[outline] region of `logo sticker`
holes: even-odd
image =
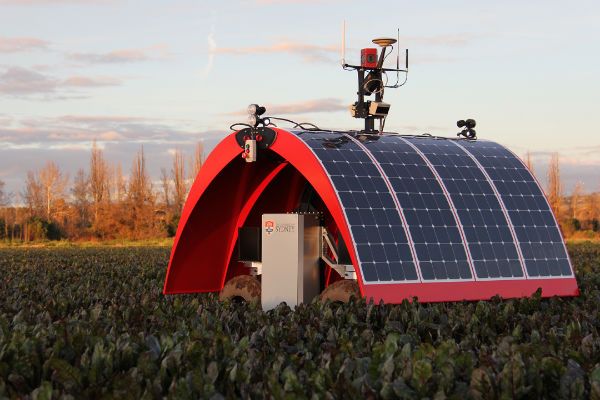
[[[271,220],[267,220],[264,225],[267,235],[271,235],[273,232],[275,228],[275,222]]]

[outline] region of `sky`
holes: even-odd
[[[251,102],[267,106],[268,114],[313,123],[329,129],[360,129],[362,121],[351,118],[347,107],[355,101],[356,75],[340,68],[342,25],[346,20],[346,61],[358,63],[360,47],[372,47],[371,38],[400,34],[399,48],[410,50],[409,76],[405,87],[386,91],[385,100],[392,105],[385,130],[409,134],[457,135],[457,119],[476,118],[478,137],[502,143],[520,155],[530,152],[537,175],[543,182],[551,153],[559,151],[566,194],[580,181],[587,192],[600,191],[600,1],[514,1],[492,2],[468,1],[416,1],[258,0],[186,1],[168,0],[0,0],[0,178],[13,193],[20,193],[27,171],[37,169],[52,159],[72,177],[78,168],[87,167],[92,140],[96,140],[110,162],[129,170],[135,152],[143,145],[152,178],[158,180],[161,167],[169,167],[175,148],[191,156],[196,142],[203,142],[207,153],[228,133],[230,124],[245,121],[244,111]]]

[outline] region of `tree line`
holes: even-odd
[[[547,196],[551,207],[561,227],[562,232],[566,237],[587,238],[591,238],[600,236],[600,193],[592,193],[586,194],[582,182],[577,182],[569,197],[564,195],[560,174],[560,166],[558,153],[554,153],[551,157],[547,177]],[[531,169],[530,161],[528,167]]]
[[[125,175],[120,164],[112,165],[106,160],[103,150],[94,142],[90,153],[88,169],[80,168],[72,179],[53,161],[48,161],[41,169],[28,171],[22,192],[15,195],[6,193],[4,182],[0,181],[0,239],[7,241],[27,241],[67,239],[76,240],[141,239],[166,237],[174,235],[188,190],[203,162],[203,146],[199,142],[191,159],[187,159],[180,150],[174,150],[171,168],[162,168],[160,183],[153,182],[149,176],[143,145],[134,157],[128,176]]]
[[[64,239],[77,240],[144,239],[174,236],[189,189],[203,162],[203,147],[201,143],[197,143],[193,156],[188,159],[180,150],[173,151],[171,167],[161,169],[160,180],[154,183],[149,176],[143,146],[135,156],[129,173],[126,177],[120,165],[109,165],[102,150],[94,142],[91,147],[88,169],[80,168],[72,179],[52,161],[48,161],[41,169],[28,171],[22,192],[16,195],[6,194],[4,182],[0,181],[0,240],[21,242]],[[559,155],[555,154],[551,157],[547,178],[547,197],[565,236],[586,238],[600,236],[600,193],[585,193],[582,183],[577,183],[570,196],[564,196],[560,173]],[[529,152],[525,157],[525,163],[533,171]]]

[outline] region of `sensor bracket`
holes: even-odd
[[[274,130],[264,127],[259,127],[255,128],[247,128],[240,130],[236,134],[236,141],[240,147],[245,150],[246,140],[251,139],[256,140],[256,145],[257,149],[262,150],[269,148],[274,142],[276,138],[277,134]]]

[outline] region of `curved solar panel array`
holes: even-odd
[[[396,283],[465,281],[573,277],[573,273],[557,223],[538,184],[520,160],[502,146],[491,142],[442,139],[391,135],[356,137],[347,133],[329,132],[295,132],[313,151],[329,176],[342,204],[356,250],[363,283]]]

